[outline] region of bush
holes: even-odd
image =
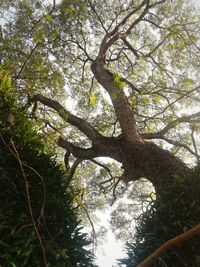
[[[55,156],[44,153],[44,147],[39,138],[30,121],[27,120],[24,114],[18,111],[16,107],[10,107],[1,101],[0,108],[2,114],[11,109],[14,114],[15,122],[11,125],[2,115],[0,123],[1,130],[0,137],[0,207],[0,265],[4,267],[16,266],[19,267],[27,266],[31,267],[44,266],[56,266],[63,267],[73,266],[90,267],[94,266],[92,253],[84,247],[90,244],[86,234],[82,233],[82,227],[77,218],[76,210],[73,204],[74,192],[65,186],[66,182],[66,177],[61,167],[56,163]],[[47,264],[43,263],[46,255]]]
[[[157,196],[157,200],[152,203],[150,208],[145,212],[139,220],[136,229],[135,242],[127,244],[127,250],[128,258],[120,261],[127,266],[136,266],[141,262],[155,250],[168,240],[182,233],[200,223],[200,169],[198,166],[191,176],[183,178],[181,177],[176,177],[171,185],[166,188],[165,192],[163,192],[162,196]],[[200,266],[200,234],[179,246],[175,247],[170,251],[169,251],[152,266],[156,267],[182,267],[191,266],[196,267]]]

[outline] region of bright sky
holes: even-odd
[[[97,263],[99,267],[111,267],[116,265],[117,264],[116,259],[124,258],[126,255],[126,254],[123,250],[123,243],[116,239],[114,235],[110,229],[108,229],[108,234],[107,232],[106,240],[103,244],[98,246],[96,254],[97,259],[96,263]],[[109,228],[109,216],[110,212],[108,209],[107,212],[97,212],[97,215],[100,219],[100,225],[102,225],[106,227],[107,228]]]
[[[122,248],[123,244],[115,239],[115,238],[111,231],[109,231],[107,237],[108,242],[102,246],[99,247],[96,254],[97,258],[97,263],[99,267],[111,267],[117,264],[116,259],[124,258],[126,255]]]

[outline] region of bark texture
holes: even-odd
[[[85,120],[74,115],[69,112],[59,103],[38,94],[34,96],[33,101],[39,101],[45,105],[57,111],[57,112],[63,120],[75,127],[85,135],[92,145],[88,148],[77,147],[62,136],[58,141],[58,145],[67,150],[67,153],[72,153],[77,160],[92,159],[98,157],[109,157],[114,159],[121,163],[124,173],[122,178],[125,182],[134,181],[144,177],[151,181],[157,192],[161,193],[167,184],[172,180],[175,175],[183,175],[190,173],[190,169],[179,159],[169,152],[148,141],[148,139],[161,139],[166,140],[166,135],[171,128],[180,123],[191,119],[192,117],[185,117],[178,119],[167,125],[159,132],[155,133],[140,133],[138,129],[132,106],[131,106],[125,93],[120,84],[116,82],[115,75],[109,68],[109,55],[109,49],[119,41],[124,43],[138,60],[139,55],[131,45],[127,39],[130,34],[145,17],[149,11],[165,2],[165,0],[155,1],[143,0],[140,5],[131,7],[129,13],[109,32],[107,30],[98,49],[96,58],[93,60],[86,54],[87,59],[92,61],[91,66],[91,70],[95,78],[102,87],[107,91],[110,96],[117,119],[120,125],[122,134],[117,137],[107,137],[100,134],[95,127]],[[135,86],[121,76],[121,81],[123,81],[134,90]],[[150,55],[165,41],[163,41],[144,57]],[[91,5],[92,10],[95,10],[95,7]],[[136,87],[135,92],[139,93]],[[198,116],[199,113],[193,115]]]

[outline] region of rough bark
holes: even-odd
[[[118,119],[122,129],[122,134],[127,136],[126,137],[126,138],[131,140],[132,139],[141,140],[138,133],[135,120],[130,106],[127,98],[124,92],[120,87],[114,80],[114,74],[113,74],[107,69],[103,59],[98,59],[93,62],[93,63],[91,67],[93,73],[98,82],[104,87],[109,94],[111,99]]]
[[[121,162],[124,170],[123,180],[126,182],[137,180],[144,177],[150,180],[159,194],[173,178],[176,175],[184,175],[190,172],[189,168],[179,159],[170,152],[159,147],[151,142],[146,142],[142,137],[138,130],[134,116],[127,98],[123,90],[121,90],[114,80],[114,76],[107,68],[103,60],[104,59],[98,59],[93,62],[91,68],[93,73],[98,82],[106,89],[110,96],[118,119],[122,130],[122,135],[120,139],[112,138],[112,141],[115,148],[114,153],[112,149],[105,149],[105,145],[102,145],[104,149],[104,154]],[[163,133],[156,133],[161,136]],[[97,147],[101,150],[101,145]]]
[[[86,149],[76,146],[67,140],[60,137],[57,144],[74,155],[74,157],[82,159],[92,159],[98,157],[110,157],[121,163],[124,170],[122,178],[125,182],[135,181],[144,177],[150,181],[154,186],[157,192],[160,193],[173,178],[176,175],[184,175],[190,172],[190,170],[183,162],[168,151],[163,149],[152,143],[141,138],[137,130],[135,122],[131,115],[126,119],[128,115],[121,118],[125,133],[118,137],[107,137],[103,136],[90,124],[82,119],[71,114],[61,105],[57,102],[40,95],[36,95],[34,99],[57,111],[63,119],[79,129],[92,141],[92,146]],[[124,97],[127,107],[129,105],[125,97]],[[124,112],[130,112],[128,108]]]
[[[112,158],[121,163],[124,170],[123,179],[125,182],[134,181],[144,177],[151,181],[157,192],[161,192],[166,187],[167,183],[171,181],[175,175],[184,175],[190,172],[189,168],[180,160],[168,151],[165,150],[150,142],[147,142],[146,139],[152,139],[156,138],[166,140],[166,135],[168,131],[176,125],[190,119],[195,116],[199,115],[199,113],[189,117],[180,118],[174,121],[165,127],[160,132],[145,134],[139,132],[132,108],[124,91],[114,78],[116,75],[109,70],[107,62],[107,54],[109,49],[119,40],[124,41],[128,48],[135,51],[130,45],[126,39],[148,13],[149,10],[165,2],[165,0],[158,1],[151,4],[149,0],[143,0],[138,7],[134,7],[130,13],[125,16],[111,32],[106,31],[106,34],[102,40],[96,58],[91,65],[91,69],[94,76],[100,85],[109,93],[117,119],[120,125],[122,133],[119,137],[113,137],[111,138],[103,136],[89,123],[83,119],[73,115],[57,102],[37,94],[32,100],[39,101],[45,105],[57,111],[60,116],[67,122],[81,131],[89,139],[92,146],[86,149],[74,145],[62,137],[59,138],[58,145],[62,147],[79,159],[91,159],[102,156]],[[151,52],[154,52],[164,42],[162,42]],[[126,23],[128,23],[126,30],[123,28]],[[133,53],[137,58],[139,54]],[[91,7],[94,8],[90,2]]]

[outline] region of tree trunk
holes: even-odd
[[[191,173],[191,171],[185,164],[185,163],[168,151],[164,149],[159,147],[152,142],[148,142],[131,140],[126,140],[123,136],[120,138],[100,138],[95,144],[95,149],[97,154],[109,157],[114,159],[122,163],[122,167],[124,170],[123,179],[126,183],[131,181],[135,181],[141,178],[145,178],[149,180],[153,185],[157,193],[161,193],[162,190],[171,182],[174,177],[179,175],[183,176]]]
[[[157,193],[161,193],[161,192],[172,180],[176,176],[189,174],[191,171],[181,160],[176,157],[170,152],[159,147],[153,143],[149,142],[141,143],[140,142],[136,143],[130,144],[124,147],[123,152],[123,159],[122,159],[124,170],[124,181],[129,181],[138,179],[138,177],[144,177],[148,179],[154,186]]]
[[[143,177],[147,178],[154,186],[157,192],[160,193],[173,178],[176,175],[184,175],[190,172],[189,168],[179,159],[170,152],[159,147],[153,143],[144,141],[141,137],[134,116],[132,109],[124,92],[115,81],[112,73],[108,70],[104,59],[96,59],[93,63],[91,67],[93,73],[98,82],[106,89],[110,96],[119,122],[122,130],[122,137],[118,139],[116,138],[110,138],[110,141],[113,140],[113,149],[110,144],[110,149],[103,145],[102,146],[105,155],[108,151],[108,156],[121,162],[124,169],[123,181],[127,182],[137,180]],[[101,150],[101,145],[97,145]]]

